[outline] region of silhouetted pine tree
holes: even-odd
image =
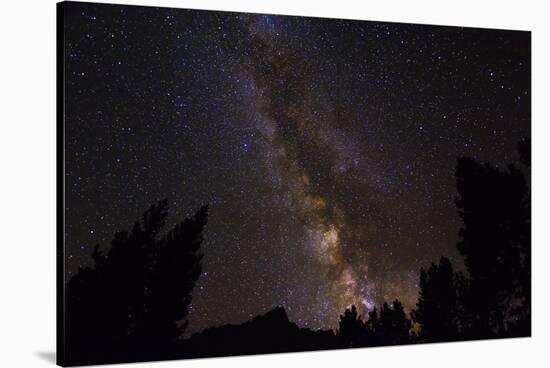
[[[158,242],[155,252],[154,261],[152,265],[143,323],[139,326],[137,334],[144,348],[155,351],[170,350],[179,342],[188,324],[187,316],[194,286],[201,273],[201,263],[203,255],[198,252],[203,239],[202,233],[207,221],[207,207],[202,207],[193,218],[187,219],[176,226]]]
[[[449,341],[458,339],[460,335],[461,326],[463,322],[464,309],[461,304],[466,286],[464,276],[454,272],[451,262],[447,258],[442,257],[439,264],[432,263],[430,267],[426,270],[421,267],[419,284],[420,290],[419,298],[416,305],[416,309],[411,312],[412,320],[420,325],[420,330],[418,336],[419,340],[423,342]]]
[[[531,142],[529,138],[525,137],[519,141],[518,144],[517,149],[519,157],[520,162],[526,166],[530,168],[531,166]]]
[[[390,305],[384,302],[380,309],[379,314],[376,307],[368,313],[368,320],[364,322],[359,318],[355,305],[348,309],[340,317],[339,324],[340,328],[338,336],[343,347],[355,347],[406,344],[413,342],[411,338],[412,321],[405,314],[401,301],[396,300]]]
[[[376,306],[373,310],[368,313],[368,319],[365,323],[367,346],[376,346],[381,345],[380,339],[377,333],[377,331],[379,324],[379,318]]]
[[[351,305],[351,309],[345,309],[344,315],[340,315],[339,328],[339,336],[344,347],[355,347],[362,346],[365,342],[365,337],[366,333],[365,326],[363,322],[357,312],[355,305]]]
[[[471,159],[460,158],[456,172],[458,195],[456,204],[464,224],[459,233],[461,239],[457,246],[460,252],[465,258],[465,263],[470,276],[470,285],[465,304],[471,319],[469,329],[469,338],[485,338],[502,336],[508,333],[519,335],[530,334],[530,197],[525,178],[519,169],[511,164],[505,172],[488,164],[482,165]]]
[[[385,345],[389,345],[406,344],[411,342],[410,333],[412,323],[410,319],[408,319],[404,311],[402,304],[396,299],[390,306],[386,302],[382,305],[376,329],[376,335],[380,344]]]
[[[521,244],[521,256],[522,272],[518,275],[522,301],[516,308],[512,310],[512,322],[507,322],[507,331],[510,336],[531,336],[531,234],[530,230],[531,224],[531,201],[530,176],[528,176],[527,191],[528,190],[526,204],[528,216],[525,220],[528,229],[524,229],[523,240]],[[518,144],[518,152],[520,161],[526,168],[529,174],[531,167],[531,141],[528,137],[524,137]]]
[[[138,348],[151,318],[150,312],[158,313],[159,296],[169,288],[180,303],[170,307],[182,309],[178,315],[166,313],[165,319],[158,321],[163,327],[168,324],[167,319],[175,317],[185,318],[193,286],[200,272],[201,255],[195,254],[202,240],[201,233],[206,217],[206,208],[201,209],[194,220],[187,220],[178,226],[159,241],[157,237],[164,225],[167,212],[167,200],[162,200],[144,213],[141,220],[135,223],[130,233],[123,231],[116,233],[108,253],[103,256],[96,245],[93,255],[94,268],[82,268],[68,283],[66,289],[66,342],[67,362],[71,364],[125,361],[143,357],[143,351]],[[176,270],[173,264],[165,260],[173,258],[173,262],[179,262],[181,269]],[[163,342],[173,340],[173,335],[165,335]],[[162,264],[170,271],[161,270]],[[196,226],[200,223],[200,232]],[[161,287],[159,282],[165,282]]]

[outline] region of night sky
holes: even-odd
[[[455,248],[461,223],[453,201],[456,195],[454,171],[458,156],[467,156],[501,166],[517,161],[516,142],[530,133],[530,33],[522,32],[174,9],[69,3],[65,8],[66,244],[67,279],[82,266],[91,265],[91,254],[96,243],[107,248],[115,231],[129,228],[150,205],[163,198],[170,200],[169,226],[196,212],[203,204],[210,204],[210,218],[205,232],[203,272],[195,288],[190,316],[191,333],[213,325],[242,322],[279,304],[285,307],[290,319],[305,328],[336,328],[339,314],[352,303],[363,313],[382,301],[399,298],[409,310],[416,303],[419,268],[447,255],[459,269],[463,262]]]

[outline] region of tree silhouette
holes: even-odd
[[[368,319],[365,325],[367,346],[376,346],[381,345],[381,340],[378,335],[379,322],[379,318],[376,306],[373,310],[368,313]]]
[[[186,316],[194,284],[200,273],[201,255],[196,253],[202,241],[201,233],[206,221],[206,207],[202,208],[193,219],[187,219],[158,241],[157,237],[164,226],[168,208],[166,200],[162,200],[145,212],[141,220],[135,223],[131,232],[123,231],[116,233],[107,254],[103,255],[97,245],[93,253],[94,267],[82,268],[68,283],[66,290],[66,325],[67,361],[75,364],[89,362],[109,362],[133,360],[144,357],[144,351],[139,349],[139,344],[156,337],[157,344],[148,347],[149,354],[155,354],[155,348],[173,341],[178,329],[175,323]],[[157,330],[150,329],[153,321]]]
[[[447,258],[442,257],[439,264],[432,263],[430,267],[426,270],[421,267],[419,284],[420,290],[419,298],[415,309],[410,313],[414,322],[419,324],[420,328],[418,339],[424,342],[434,342],[455,340],[459,338],[464,316],[464,309],[461,304],[467,288],[467,283],[465,277],[460,273],[454,272],[451,262]]]
[[[363,322],[359,316],[355,306],[351,306],[351,309],[347,309],[340,317],[339,326],[340,330],[338,336],[343,347],[351,347],[370,346],[389,345],[406,344],[412,342],[410,332],[412,325],[411,320],[407,318],[400,300],[396,300],[390,305],[386,302],[381,306],[379,315],[376,308],[369,312],[367,322]]]
[[[201,273],[201,262],[203,255],[197,252],[203,240],[202,233],[207,221],[207,207],[202,207],[195,216],[179,224],[160,240],[156,249],[150,277],[150,284],[146,302],[146,311],[143,322],[136,333],[139,337],[140,341],[144,348],[151,349],[155,351],[166,350],[170,351],[180,340],[188,324],[187,316],[193,288]]]
[[[376,329],[376,335],[380,344],[385,345],[389,345],[406,344],[411,342],[410,333],[412,325],[411,320],[407,318],[401,302],[397,299],[390,305],[386,302],[382,305]]]
[[[519,155],[520,162],[526,166],[531,168],[531,142],[529,138],[525,137],[519,141],[518,144],[517,150]]]
[[[339,336],[344,347],[355,347],[363,345],[365,342],[365,338],[366,332],[365,325],[358,314],[355,305],[351,305],[351,309],[345,309],[344,315],[340,315],[339,328]]]
[[[456,169],[457,187],[459,196],[455,201],[464,224],[459,233],[461,239],[457,246],[459,251],[465,258],[465,264],[470,276],[470,287],[465,303],[471,318],[468,334],[472,338],[486,338],[500,336],[507,333],[522,334],[530,334],[530,197],[525,178],[519,169],[511,164],[505,172],[488,164],[482,165],[469,158],[460,158]]]

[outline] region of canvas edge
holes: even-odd
[[[65,134],[64,117],[64,97],[65,93],[64,78],[64,15],[65,5],[63,1],[56,3],[56,249],[56,349],[56,364],[62,366],[66,366],[65,335],[65,318],[64,278],[65,270],[64,227],[65,217],[64,204],[65,200],[64,189],[64,147],[64,138]]]

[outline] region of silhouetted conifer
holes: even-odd
[[[529,138],[525,137],[523,139],[518,142],[518,146],[517,149],[519,156],[520,162],[526,166],[531,168],[531,142]]]
[[[424,342],[431,342],[455,340],[459,338],[463,313],[464,311],[461,305],[464,289],[466,287],[464,275],[454,272],[451,262],[447,258],[442,257],[439,264],[432,263],[430,267],[426,270],[422,268],[420,271],[420,277],[419,286],[420,290],[419,297],[416,307],[417,308],[410,313],[414,322],[419,324],[420,328],[418,339]]]
[[[410,319],[408,319],[404,311],[402,304],[396,299],[390,306],[388,303],[384,303],[381,308],[376,330],[376,335],[380,344],[385,345],[407,344],[411,342],[410,333],[412,323]]]
[[[486,338],[502,336],[508,333],[519,335],[530,334],[530,266],[531,262],[530,243],[530,197],[524,176],[514,165],[510,165],[507,170],[502,170],[487,164],[483,165],[463,157],[458,163],[456,172],[458,195],[456,202],[459,212],[464,224],[459,233],[461,239],[457,246],[464,259],[470,278],[470,285],[465,304],[471,319],[469,329],[469,338]]]
[[[167,200],[162,200],[144,213],[141,220],[135,223],[131,232],[122,231],[115,234],[109,250],[104,256],[96,246],[92,256],[95,266],[81,269],[68,283],[66,289],[66,326],[67,362],[73,364],[95,362],[114,362],[140,359],[147,355],[139,347],[140,343],[155,338],[159,345],[148,345],[149,356],[154,355],[157,347],[174,341],[180,330],[175,324],[186,317],[193,287],[200,273],[201,256],[197,251],[202,241],[201,233],[206,221],[206,208],[202,208],[193,219],[186,220],[159,240],[157,238],[164,225],[167,212]],[[154,320],[155,330],[149,328]]]
[[[344,347],[354,347],[361,346],[365,341],[365,335],[366,333],[364,324],[357,312],[355,305],[351,305],[351,309],[345,309],[344,315],[340,315],[339,328],[339,336]]]
[[[342,344],[346,347],[373,346],[386,345],[406,344],[412,342],[410,333],[412,325],[411,320],[407,318],[402,305],[397,299],[390,306],[387,302],[381,306],[379,315],[376,307],[368,313],[368,320],[364,322],[358,317],[355,305],[345,311],[344,315],[340,315],[340,327],[339,336]]]
[[[160,240],[155,249],[154,262],[151,267],[151,271],[143,321],[137,333],[144,348],[158,350],[169,349],[177,344],[188,325],[187,317],[191,300],[193,288],[201,273],[201,261],[203,256],[198,251],[203,240],[202,233],[207,221],[207,207],[202,207],[195,216],[177,225]]]

